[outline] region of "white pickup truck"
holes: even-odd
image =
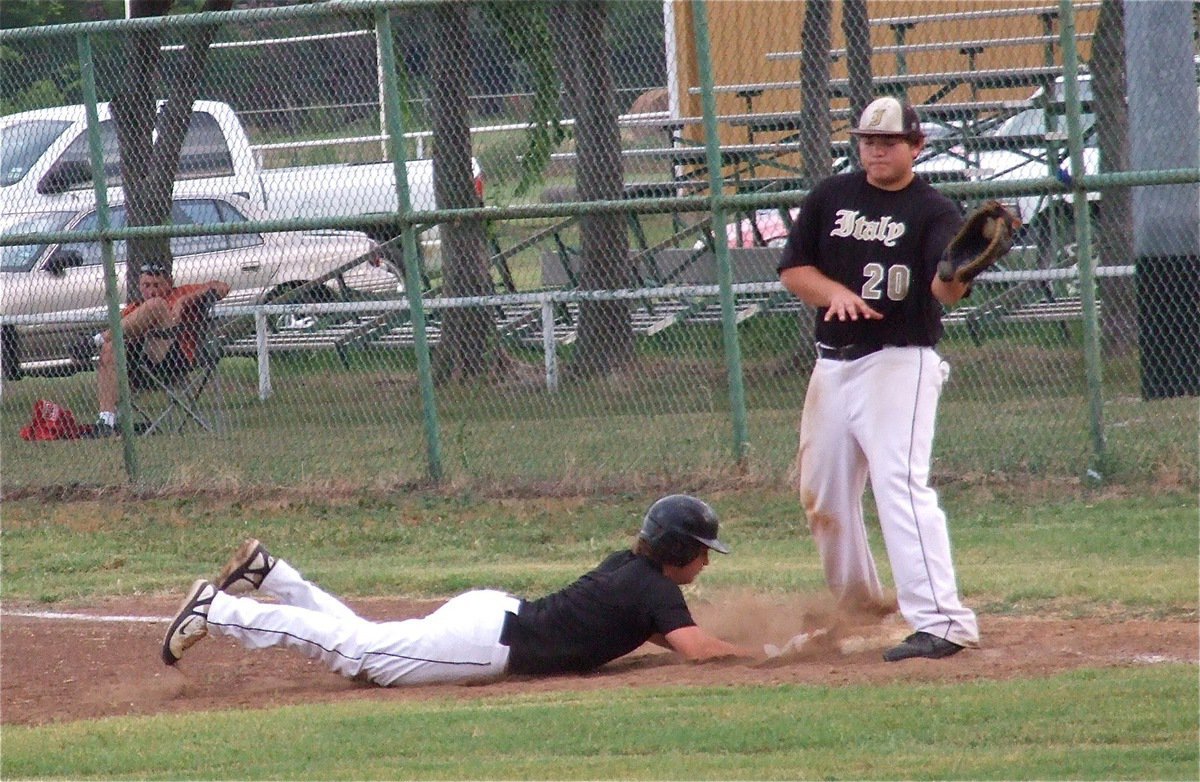
[[[235,195],[246,198],[270,218],[346,216],[396,212],[398,207],[392,162],[321,165],[264,170],[236,113],[226,103],[197,100],[181,152],[174,197]],[[85,107],[78,105],[23,112],[0,117],[0,214],[10,215],[58,211],[77,211],[94,206]],[[107,102],[97,105],[110,201],[122,201],[119,149],[115,127]],[[407,175],[412,208],[422,211],[436,209],[431,159],[407,161]],[[422,256],[427,271],[440,268],[440,242],[436,226],[420,233]],[[477,193],[482,197],[482,176],[477,163],[473,163]]]

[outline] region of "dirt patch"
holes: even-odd
[[[1171,662],[1200,663],[1196,620],[1124,620],[982,617],[983,645],[947,659],[883,663],[881,651],[909,632],[899,617],[850,616],[834,611],[822,597],[779,599],[733,594],[692,603],[699,623],[724,636],[747,644],[782,643],[799,632],[812,636],[796,653],[758,665],[728,663],[697,665],[681,663],[672,655],[649,646],[590,675],[508,679],[483,686],[444,685],[386,689],[349,681],[296,654],[280,650],[248,651],[228,639],[207,638],[191,650],[176,669],[160,664],[159,649],[167,618],[177,606],[174,599],[127,599],[73,608],[56,605],[53,617],[26,615],[46,612],[46,608],[5,603],[0,628],[0,723],[30,725],[104,717],[371,699],[483,698],[529,692],[571,691],[618,687],[808,684],[831,685],[924,681],[935,682],[1044,676],[1076,668],[1133,666]],[[373,599],[348,601],[366,617],[397,620],[429,613],[438,603]]]

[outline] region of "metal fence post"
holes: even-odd
[[[702,98],[706,153],[714,234],[717,238],[714,248],[722,314],[722,329],[725,351],[733,430],[733,446],[735,462],[742,463],[748,448],[747,419],[740,347],[738,337],[732,283],[732,272],[726,233],[721,149],[717,127],[714,88],[706,6],[704,0],[693,0],[696,45]]]
[[[544,363],[546,376],[547,390],[553,392],[558,391],[558,373],[555,336],[554,331],[554,303],[549,299],[544,299],[541,304],[541,316],[543,332]]]
[[[254,313],[257,363],[258,371],[258,394],[260,401],[265,401],[271,396],[272,392],[270,362],[270,357],[267,333],[268,333],[266,315],[259,309]]]
[[[1081,178],[1085,174],[1083,148],[1083,137],[1080,119],[1081,105],[1078,86],[1078,57],[1075,41],[1075,18],[1071,0],[1060,0],[1064,95],[1067,107],[1066,116],[1069,155],[1073,176],[1073,202],[1082,311],[1083,343],[1088,400],[1090,431],[1093,455],[1088,475],[1094,479],[1101,478],[1106,449],[1103,416],[1102,362],[1100,343],[1100,330],[1097,316],[1094,256],[1092,252],[1091,219],[1087,188]]]
[[[118,385],[118,420],[122,434],[124,468],[130,481],[136,482],[139,476],[139,468],[134,440],[134,428],[132,418],[131,394],[127,371],[127,355],[121,322],[120,293],[117,289],[116,271],[111,238],[102,238],[100,242],[109,325]],[[94,64],[89,34],[83,33],[76,37],[88,131],[89,158],[96,201],[97,223],[101,231],[108,231],[111,227],[102,146],[100,137]]]
[[[422,286],[418,257],[415,226],[408,219],[412,212],[406,166],[407,155],[404,146],[404,120],[390,16],[387,8],[377,8],[375,13],[377,38],[382,61],[389,150],[394,172],[399,210],[406,219],[402,229],[402,243],[405,266],[405,291],[410,303],[419,380],[423,409],[429,478],[439,483],[443,474],[439,428],[422,296]]]

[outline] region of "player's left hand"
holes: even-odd
[[[969,283],[1008,252],[1012,245],[1014,232],[1020,227],[1021,221],[996,200],[986,202],[972,213],[946,248],[937,268],[938,278],[945,282]]]
[[[828,632],[828,628],[822,628],[809,632],[802,632],[795,635],[782,646],[777,646],[769,643],[764,645],[764,653],[769,660],[798,652],[812,639],[824,635]]]

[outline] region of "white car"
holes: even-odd
[[[176,285],[219,279],[231,284],[231,291],[221,304],[265,303],[303,284],[329,277],[299,298],[303,301],[331,301],[360,296],[394,297],[403,291],[402,276],[378,251],[377,244],[363,233],[343,231],[293,233],[240,233],[172,238],[173,272]],[[79,345],[106,323],[105,289],[100,241],[87,242],[6,246],[0,249],[0,315],[20,321],[4,323],[2,336],[4,373],[9,379],[24,373],[68,373],[87,367],[90,356],[80,355]],[[172,222],[177,225],[235,224],[264,218],[244,199],[234,196],[177,198],[172,205]],[[59,211],[9,216],[0,221],[3,234],[69,230],[95,230],[98,218],[94,209],[79,212]],[[119,290],[125,291],[125,241],[113,242]],[[111,225],[116,228],[125,226],[125,207],[118,203],[110,209]],[[302,322],[281,319],[272,324],[276,328],[303,326]]]

